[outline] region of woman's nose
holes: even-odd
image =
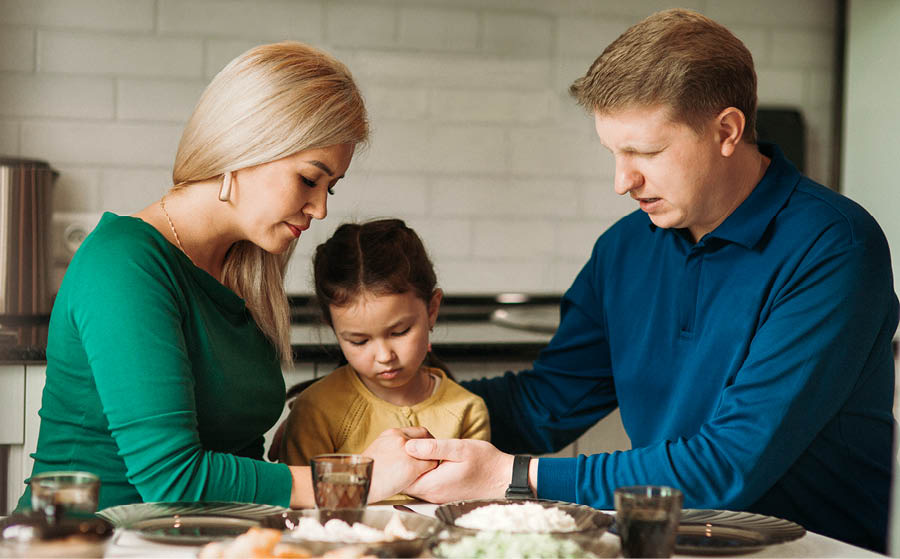
[[[322,187],[318,187],[313,190],[312,197],[308,200],[303,209],[304,213],[314,219],[324,219],[327,214],[327,202],[328,192],[327,188]]]
[[[637,169],[625,162],[616,162],[616,172],[614,182],[614,189],[617,194],[623,195],[636,188],[640,187],[643,183],[643,175]]]

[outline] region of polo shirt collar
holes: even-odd
[[[758,150],[771,159],[770,163],[762,179],[744,201],[714,230],[703,238],[716,238],[735,243],[750,249],[754,247],[762,237],[772,221],[787,201],[802,176],[796,167],[786,159],[778,146],[771,143],[758,142]],[[656,231],[656,226],[651,223],[651,228]],[[691,239],[688,233],[685,238]]]
[[[771,161],[762,179],[748,196],[709,236],[733,242],[749,249],[754,247],[759,242],[772,221],[790,197],[801,177],[800,171],[786,158],[776,144],[759,142],[758,147],[760,152],[769,157]]]

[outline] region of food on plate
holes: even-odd
[[[199,559],[266,558],[307,558],[313,555],[303,549],[296,546],[283,546],[279,544],[282,533],[278,530],[265,528],[251,527],[248,531],[229,541],[212,542],[204,546],[198,554]]]
[[[202,548],[198,557],[202,559],[263,558],[307,558],[315,556],[336,559],[353,559],[370,556],[366,544],[381,543],[417,539],[419,535],[405,527],[399,515],[393,514],[383,531],[360,523],[350,525],[339,519],[332,519],[323,524],[313,517],[302,517],[293,529],[283,532],[277,529],[254,527],[233,540],[220,542],[212,542]],[[334,542],[347,545],[334,548],[320,555],[305,547],[306,544],[315,549],[320,542]],[[292,540],[304,540],[309,544],[281,542],[282,535],[289,535]]]
[[[577,527],[575,519],[565,511],[555,507],[545,507],[536,503],[522,503],[520,504],[491,504],[476,508],[467,513],[460,516],[455,520],[455,525],[460,527],[481,530],[540,533],[553,532],[569,532],[576,531]]]
[[[442,542],[433,549],[434,556],[450,559],[490,558],[494,559],[515,558],[529,559],[534,558],[590,558],[596,556],[588,552],[574,541],[546,534],[532,534],[497,532],[481,532],[477,534],[463,537],[455,542]]]
[[[320,554],[315,554],[308,550],[295,544],[280,543],[282,534],[280,530],[265,528],[254,527],[231,541],[212,542],[204,546],[198,554],[198,559],[304,559],[314,557],[321,557],[325,559],[366,559],[372,557],[362,545],[351,545],[339,547]]]
[[[382,531],[358,522],[351,525],[341,519],[330,519],[324,525],[314,518],[308,517],[300,518],[297,525],[290,531],[294,536],[301,539],[315,541],[357,543],[379,543],[400,540],[410,540],[419,537],[416,533],[407,529],[398,515],[394,514]]]

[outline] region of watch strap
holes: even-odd
[[[528,477],[530,464],[532,457],[527,455],[515,455],[513,464],[511,482],[507,489],[505,496],[509,499],[524,499],[535,498],[528,484]]]

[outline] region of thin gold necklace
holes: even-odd
[[[159,204],[165,216],[173,234],[175,238],[178,247],[188,258],[192,260],[186,251],[180,239],[176,229],[166,209],[164,200],[166,196],[165,194],[160,200]]]

